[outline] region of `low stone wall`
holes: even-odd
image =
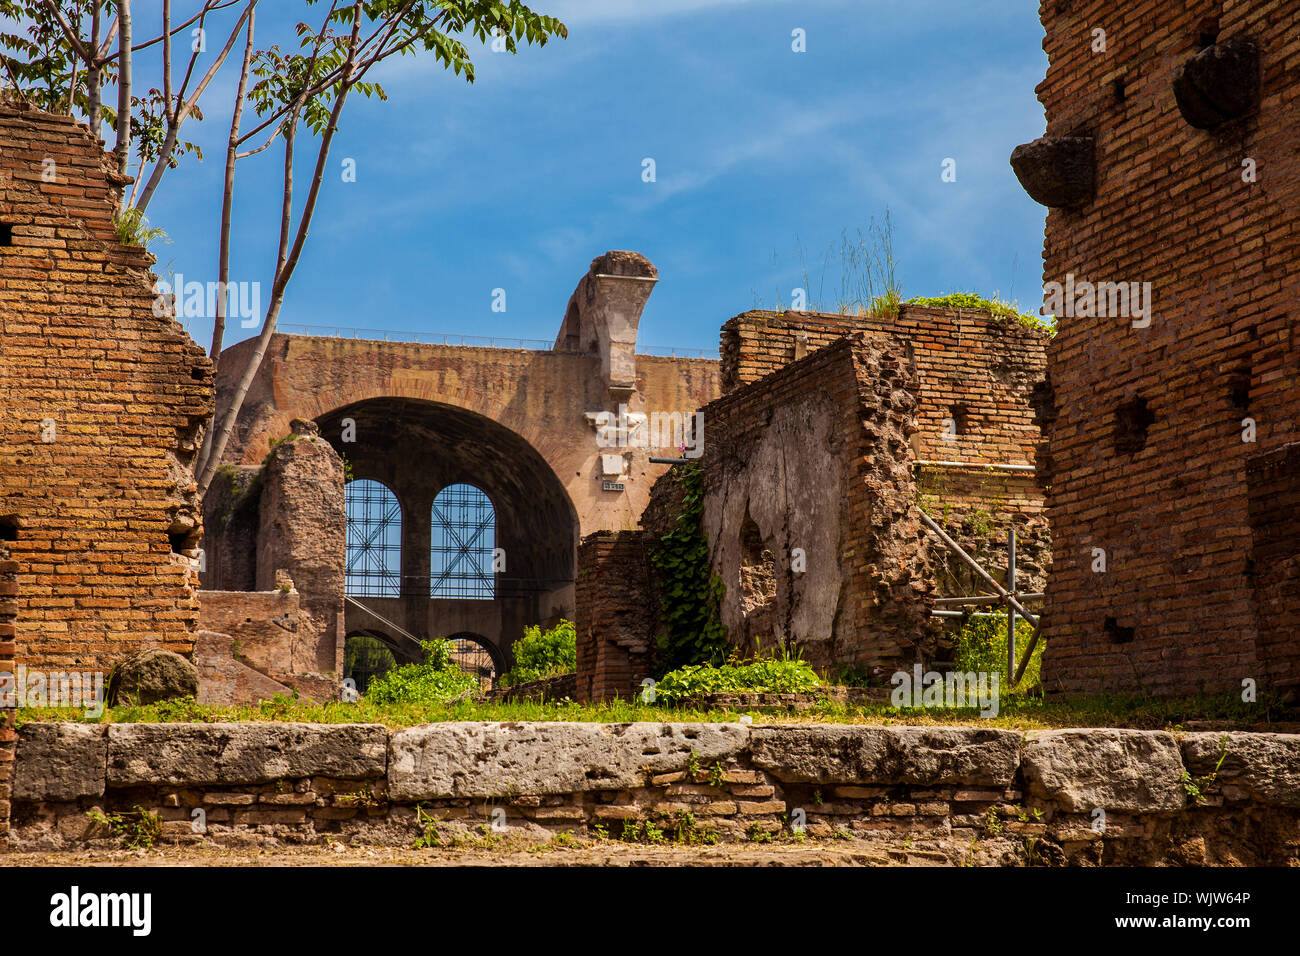
[[[115,838],[90,812],[118,813],[143,808],[160,816],[163,841],[240,843],[324,841],[409,845],[431,820],[442,835],[495,830],[544,838],[561,831],[621,833],[624,827],[649,821],[670,834],[683,826],[727,840],[757,839],[801,826],[807,836],[906,842],[909,835],[940,836],[958,847],[995,836],[1025,849],[1028,860],[1051,863],[1297,864],[1300,860],[1300,735],[1092,730],[1022,732],[968,727],[635,723],[629,724],[448,722],[392,731],[378,725],[240,724],[26,724],[19,733],[11,826],[14,849],[59,849]]]

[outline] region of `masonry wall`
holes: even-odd
[[[0,849],[7,847],[14,751],[17,737],[15,726],[17,697],[16,678],[14,668],[14,643],[18,588],[17,580],[18,564],[10,559],[7,547],[0,542]]]
[[[109,669],[118,658],[146,646],[189,653],[197,617],[195,560],[201,524],[191,468],[203,423],[212,413],[212,375],[208,358],[169,315],[154,315],[152,256],[117,242],[111,216],[122,183],[87,130],[70,119],[1,106],[0,111],[0,415],[0,530],[18,567],[16,658],[39,668]]]
[[[1044,3],[1040,10],[1050,68],[1037,90],[1047,113],[1047,135],[1086,134],[1094,137],[1095,189],[1089,200],[1048,212],[1044,250],[1044,282],[1150,282],[1152,305],[1149,327],[1126,315],[1063,315],[1047,358],[1053,395],[1050,441],[1053,477],[1049,501],[1055,553],[1046,616],[1045,678],[1064,691],[1133,690],[1170,694],[1239,690],[1248,677],[1263,691],[1300,685],[1296,512],[1267,504],[1295,493],[1297,457],[1285,448],[1300,439],[1300,356],[1294,331],[1300,279],[1294,212],[1300,202],[1300,5],[1297,1],[1143,3]],[[1181,111],[1173,91],[1174,72],[1211,44],[1254,38],[1260,58],[1258,109],[1211,131],[1194,127]],[[1105,28],[1105,52],[1092,50],[1095,28]]]
[[[1042,330],[979,310],[935,308],[903,304],[895,318],[795,312],[746,312],[728,321],[721,330],[722,386],[726,392],[745,386],[855,330],[889,334],[899,343],[916,378],[916,420],[907,436],[921,505],[970,553],[1001,581],[1007,566],[1007,531],[1017,530],[1021,589],[1041,590],[1051,558],[1051,539],[1045,514],[1044,487],[1050,483],[1050,461],[1042,453],[1041,420],[1049,336]],[[961,561],[928,536],[926,546],[938,596],[958,596],[986,590]]]
[[[578,550],[578,570],[575,591],[575,619],[577,662],[577,701],[594,701],[615,699],[632,700],[641,692],[640,682],[651,674],[660,598],[654,586],[648,551],[654,539],[645,531],[596,532],[583,539]]]
[[[1013,320],[994,317],[983,311],[904,305],[895,318],[792,312],[747,311],[723,324],[721,338],[721,383],[724,393],[756,380],[854,331],[881,332],[898,337],[917,378],[917,431],[910,437],[917,459],[1005,464],[1033,464],[1038,436],[1031,399],[1034,387],[1044,380],[1046,333]],[[956,435],[945,424],[945,418],[956,422]]]
[[[295,421],[292,438],[277,445],[270,456],[263,472],[258,542],[257,589],[267,591],[277,587],[277,573],[286,572],[301,595],[302,624],[292,646],[289,674],[312,674],[339,678],[343,659],[346,544],[346,509],[344,497],[344,469],[340,457],[328,443],[319,437],[314,423]]]
[[[637,841],[651,824],[670,842],[728,842],[788,835],[802,818],[804,838],[833,838],[886,863],[969,865],[1294,865],[1300,861],[1300,795],[1288,770],[1300,754],[1300,736],[1257,733],[1188,733],[1101,729],[1024,732],[984,727],[900,727],[645,723],[624,724],[447,722],[392,731],[378,725],[246,724],[26,724],[19,739],[13,813],[14,848],[33,851],[115,846],[119,839],[88,811],[156,814],[164,843],[259,845],[336,842],[410,847],[420,837],[442,847],[480,838],[486,826],[499,838],[541,843],[560,833]],[[1211,777],[1198,800],[1188,793],[1184,777]]]
[[[749,653],[781,643],[796,643],[808,662],[817,668],[898,666],[931,652],[935,633],[928,616],[932,585],[928,574],[908,437],[916,427],[916,384],[903,347],[892,336],[854,334],[730,392],[703,408],[707,439],[704,467],[704,529],[709,541],[711,566],[726,587],[721,616],[733,644]]]

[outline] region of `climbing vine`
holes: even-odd
[[[726,628],[721,622],[720,608],[725,591],[724,583],[710,572],[708,541],[702,526],[703,502],[703,473],[698,461],[681,466],[681,482],[684,494],[682,510],[673,529],[664,535],[651,553],[650,560],[660,577],[660,612],[664,629],[659,638],[659,675],[687,665],[724,662],[729,647]]]

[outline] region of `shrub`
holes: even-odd
[[[513,646],[516,666],[501,677],[502,686],[511,686],[562,674],[573,673],[576,669],[576,630],[573,621],[561,620],[557,625],[543,632],[538,625],[525,628],[524,636]]]
[[[368,702],[373,704],[430,703],[444,702],[460,696],[477,687],[477,680],[453,662],[451,641],[421,641],[426,657],[425,663],[403,665],[373,679],[367,688],[365,696]]]
[[[656,697],[667,703],[675,703],[695,695],[739,691],[789,693],[807,691],[821,685],[821,681],[809,665],[801,660],[787,657],[778,659],[760,659],[717,666],[710,664],[688,665],[667,673],[655,685]]]

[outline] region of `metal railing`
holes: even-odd
[[[558,347],[552,341],[504,336],[483,336],[408,330],[394,330],[294,323],[278,323],[276,331],[290,335],[444,346],[490,348],[496,349],[562,352],[571,353],[581,350]],[[715,351],[668,346],[644,346],[637,354],[660,357],[717,359],[719,354]]]

